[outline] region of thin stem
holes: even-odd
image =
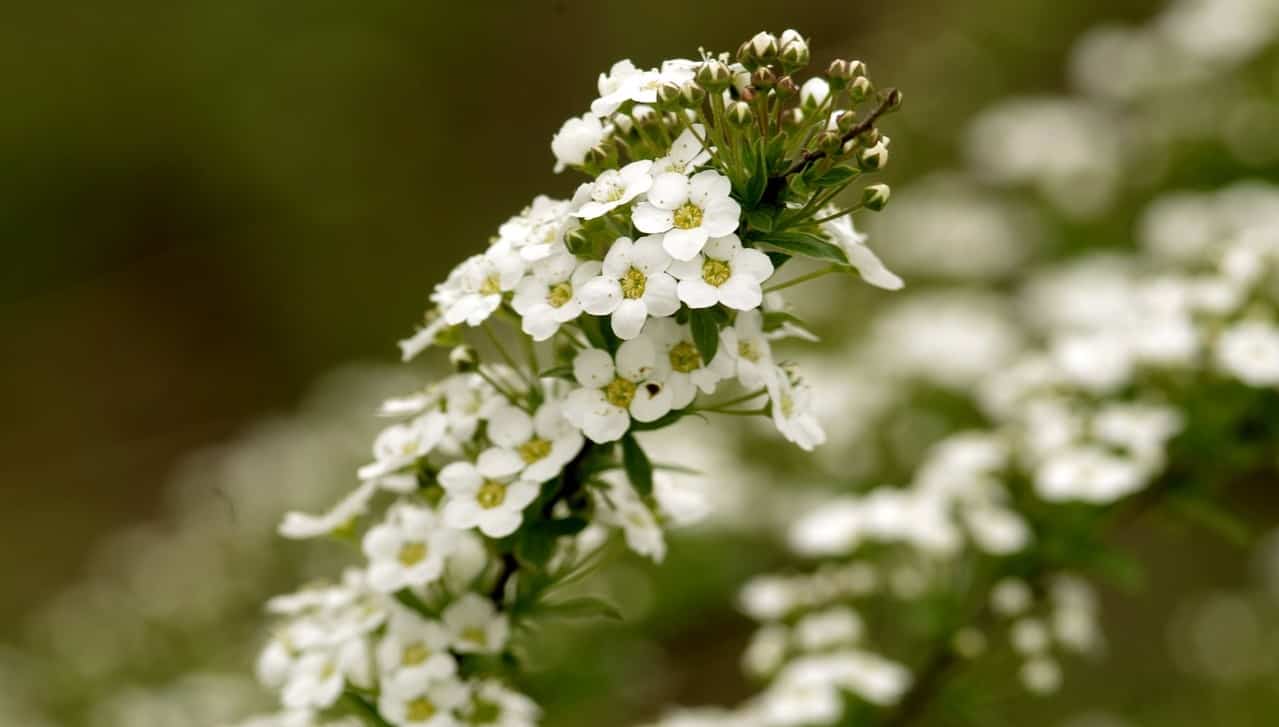
[[[514,405],[527,411],[528,407],[516,394],[508,389],[491,374],[487,372],[481,367],[477,367],[474,372],[507,399]]]
[[[820,218],[813,220],[813,224],[821,224],[845,216],[862,208],[863,204],[859,202],[839,212]]]
[[[727,401],[718,403],[706,409],[693,408],[689,412],[705,411],[709,411],[713,409],[722,409],[745,402],[758,397],[767,393],[767,388],[761,388],[746,394]]]
[[[506,364],[522,378],[528,381],[528,378],[515,360],[506,349],[487,321],[482,324],[482,329],[499,354]]]
[[[727,410],[716,408],[701,409],[700,412],[734,416],[741,416],[745,417],[750,416],[769,415],[771,407],[766,405],[757,409],[745,410]]]
[[[832,273],[842,272],[843,268],[838,265],[831,265],[821,269],[763,289],[763,293],[770,293],[778,291],[816,279]]]
[[[855,138],[873,127],[877,119],[899,103],[901,95],[897,89],[888,89],[888,91],[868,116],[841,136],[841,141],[844,143]],[[819,149],[809,151],[799,159],[785,172],[780,176],[784,178],[801,172],[811,164],[827,155],[825,151]]]

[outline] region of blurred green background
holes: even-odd
[[[536,194],[569,195],[577,179],[551,174],[550,135],[593,98],[596,73],[625,56],[643,65],[708,49],[731,49],[757,30],[795,27],[813,37],[817,65],[837,56],[865,59],[877,80],[906,90],[906,111],[885,124],[894,139],[891,183],[959,162],[956,141],[973,113],[1004,96],[1062,91],[1066,53],[1081,32],[1103,21],[1142,21],[1164,4],[1155,0],[816,2],[714,1],[458,3],[264,1],[256,3],[128,1],[108,6],[28,5],[9,7],[0,34],[0,169],[0,235],[7,255],[0,273],[0,400],[9,405],[0,435],[0,479],[7,499],[0,511],[0,641],[15,636],[32,608],[85,572],[87,553],[108,533],[158,515],[165,481],[185,453],[226,439],[264,415],[294,408],[321,374],[352,360],[394,362],[396,340],[414,329],[434,283]],[[1161,531],[1136,539],[1144,554],[1165,564],[1146,597],[1126,599],[1110,619],[1123,643],[1151,643],[1116,667],[1136,674],[1160,648],[1164,621],[1146,618],[1173,592],[1238,585],[1248,568],[1235,551],[1194,548]],[[669,674],[661,697],[703,701],[739,696],[735,664],[746,622],[721,624],[724,633],[702,634],[698,611],[683,612],[677,599],[652,616],[669,641],[704,653],[697,665],[731,676],[719,693],[694,674]],[[1120,686],[1076,669],[1095,699],[1140,708]],[[767,565],[753,557],[706,587],[723,589]],[[675,557],[672,573],[704,572],[693,549]],[[1207,566],[1188,574],[1175,565],[1191,555]],[[634,691],[632,708],[643,713],[647,692]],[[1064,717],[1073,705],[1050,702],[1051,714]],[[1157,686],[1168,666],[1156,663],[1150,675]],[[1246,714],[1236,724],[1273,724]],[[585,683],[566,703],[589,695]]]

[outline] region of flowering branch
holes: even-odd
[[[856,110],[873,88],[861,63],[840,62],[798,87],[791,76],[808,64],[808,41],[790,30],[779,38],[763,32],[741,47],[734,63],[728,55],[669,61],[647,72],[623,60],[602,77],[590,113],[567,122],[551,142],[560,169],[573,167],[591,176],[568,201],[541,198],[502,225],[489,249],[462,262],[434,292],[424,328],[401,344],[406,360],[433,346],[449,347],[455,374],[414,395],[385,403],[383,410],[402,420],[383,430],[374,445],[374,461],[359,470],[360,486],[325,516],[290,515],[282,532],[291,537],[358,536],[368,564],[348,571],[340,582],[273,599],[269,607],[285,621],[263,653],[259,671],[264,683],[279,689],[286,719],[323,720],[340,707],[374,727],[449,727],[461,723],[520,727],[536,723],[538,708],[517,691],[519,636],[541,618],[617,615],[614,607],[595,598],[563,598],[562,590],[598,565],[609,531],[619,531],[631,549],[660,561],[665,549],[662,523],[689,519],[673,465],[654,466],[639,437],[699,412],[771,418],[783,436],[808,451],[824,441],[807,388],[793,368],[775,363],[771,344],[798,329],[776,292],[817,276],[799,276],[764,294],[776,270],[798,256],[826,263],[825,272],[857,270],[870,283],[891,289],[901,287],[849,225],[818,218],[834,196],[887,162],[887,142],[872,126],[901,97],[893,91],[859,123]],[[512,354],[488,321],[496,315],[517,325],[524,360]],[[887,186],[869,185],[857,206],[880,210],[888,197]],[[702,401],[727,384],[748,392],[716,406]],[[465,339],[477,331],[498,361],[487,361]],[[771,179],[782,173],[792,179],[765,197]],[[728,408],[767,396],[766,404],[742,410]]]

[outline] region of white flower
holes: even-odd
[[[647,192],[652,185],[654,179],[649,175],[653,163],[648,160],[640,160],[626,165],[619,170],[610,169],[603,172],[593,182],[581,185],[574,199],[574,204],[577,208],[573,215],[583,219],[594,219],[602,216]]]
[[[795,637],[800,647],[807,651],[819,651],[856,642],[861,636],[864,629],[862,621],[856,612],[845,606],[841,606],[807,615],[795,625]]]
[[[411,361],[432,345],[437,337],[444,329],[450,326],[443,316],[438,316],[432,319],[428,317],[428,323],[420,328],[411,336],[398,342],[401,353],[402,361],[407,362]]]
[[[758,310],[740,312],[737,316],[733,326],[724,328],[721,332],[721,348],[726,349],[735,360],[737,365],[736,375],[744,387],[755,388],[767,385],[776,375],[770,342],[763,330],[763,316]]]
[[[689,326],[676,323],[672,318],[653,320],[645,336],[655,345],[657,356],[666,358],[669,363],[669,373],[666,380],[666,386],[671,392],[671,409],[682,409],[691,404],[698,391],[709,394],[714,392],[719,382],[734,374],[734,365],[731,353],[721,348],[709,364],[704,361],[694,341]]]
[[[444,438],[448,427],[448,417],[440,412],[430,412],[414,419],[411,423],[393,425],[383,430],[375,440],[373,447],[375,462],[361,467],[358,472],[359,478],[364,481],[382,478],[405,468],[431,453]],[[404,489],[393,484],[391,489]]]
[[[510,689],[495,680],[486,680],[475,687],[470,705],[464,712],[468,720],[468,724],[495,727],[534,727],[538,722],[541,711],[533,701],[526,696]]]
[[[768,391],[772,406],[773,419],[780,433],[788,440],[807,451],[811,451],[826,441],[826,435],[815,413],[812,389],[801,382],[793,382],[786,371],[780,369],[768,379]]]
[[[455,449],[459,449],[461,443],[471,439],[481,421],[488,419],[491,413],[505,403],[505,399],[477,374],[462,374],[450,377],[442,384],[445,412],[449,419],[449,431]]]
[[[513,451],[494,448],[482,452],[475,464],[468,462],[457,462],[450,464],[440,471],[438,478],[446,493],[446,498],[442,511],[444,521],[450,528],[465,529],[476,527],[487,536],[495,538],[505,537],[515,531],[521,523],[523,510],[538,496],[539,484],[518,477],[525,466],[523,460]]]
[[[389,512],[386,521],[370,529],[363,538],[363,549],[370,562],[368,576],[370,585],[377,590],[390,593],[408,587],[419,587],[438,580],[443,572],[446,559],[456,543],[456,534],[443,527],[437,514],[429,508],[400,503]]]
[[[630,60],[619,61],[612,66],[608,74],[600,74],[598,84],[599,97],[591,105],[591,113],[602,118],[610,116],[628,101],[645,104],[656,103],[658,87],[664,83],[679,84],[693,79],[696,65],[693,61],[681,59],[663,61],[662,68],[645,71],[637,69]]]
[[[506,243],[497,243],[483,254],[470,257],[451,273],[447,282],[437,289],[431,299],[442,307],[447,325],[457,325],[464,322],[471,326],[479,326],[502,304],[502,294],[513,290],[524,276],[525,264],[521,256]]]
[[[491,601],[475,593],[467,593],[446,608],[442,615],[443,622],[454,636],[453,648],[460,653],[498,653],[505,647],[509,634],[510,626],[506,615],[499,612]]]
[[[750,310],[760,307],[763,301],[762,283],[774,273],[774,267],[768,256],[759,250],[744,248],[736,234],[713,238],[708,241],[700,254],[687,261],[674,263],[669,270],[679,281],[678,297],[692,309],[708,308],[720,304],[739,310]]]
[[[562,171],[568,166],[580,166],[584,163],[588,151],[606,138],[608,131],[597,117],[589,113],[579,117],[568,119],[553,137],[551,143],[551,148],[557,162],[554,169],[557,173]]]
[[[1248,320],[1234,324],[1222,332],[1216,343],[1215,354],[1217,365],[1250,386],[1259,387],[1279,386],[1279,327],[1267,322],[1255,320]]]
[[[815,110],[824,106],[829,98],[831,89],[828,81],[822,77],[814,76],[805,82],[800,89],[800,97],[801,103],[804,107]]]
[[[357,518],[366,513],[370,502],[378,490],[378,484],[375,480],[363,483],[325,513],[318,516],[296,511],[287,512],[277,530],[283,537],[293,539],[308,539],[330,534],[350,524]]]
[[[646,201],[636,205],[632,215],[635,226],[646,234],[662,234],[662,247],[676,260],[690,260],[700,252],[709,238],[726,236],[737,229],[741,212],[740,205],[731,198],[731,181],[714,170],[705,170],[689,177],[676,173],[662,173],[657,176],[648,192]]]
[[[615,361],[605,350],[587,349],[580,352],[574,362],[575,377],[581,388],[570,393],[565,402],[565,414],[571,423],[583,430],[586,437],[597,443],[617,441],[630,429],[630,418],[643,422],[653,422],[672,410],[672,394],[665,382],[669,372],[658,357],[653,343],[644,337],[622,343],[617,352]]]
[[[1049,501],[1079,500],[1099,504],[1110,503],[1143,488],[1147,483],[1149,473],[1134,461],[1111,454],[1098,446],[1084,445],[1063,450],[1048,457],[1037,469],[1035,476],[1035,487],[1039,495]]]
[[[565,250],[538,261],[532,267],[531,274],[520,281],[515,290],[511,306],[522,316],[522,330],[536,341],[544,341],[554,336],[562,324],[576,319],[583,312],[579,294],[586,282],[598,276],[601,268],[600,263],[593,261],[582,262]]]
[[[866,244],[867,236],[855,230],[850,214],[822,223],[822,229],[845,253],[864,281],[874,286],[888,290],[897,290],[903,287],[902,279],[887,269],[875,254]]]
[[[611,315],[612,329],[620,339],[629,340],[638,337],[648,317],[663,317],[673,315],[679,308],[676,280],[667,272],[672,260],[662,249],[660,238],[648,235],[633,242],[627,237],[618,238],[610,248],[603,262],[601,274],[583,285],[579,294],[583,309],[589,314],[599,316]]]
[[[440,623],[426,620],[414,612],[401,608],[392,612],[386,633],[379,642],[376,651],[377,662],[384,679],[391,675],[403,672],[420,672],[430,679],[443,679],[453,676],[457,669],[457,662],[450,653],[451,635]]]
[[[690,128],[684,130],[674,141],[667,155],[654,160],[649,173],[655,177],[665,173],[673,173],[685,175],[709,161],[711,157],[710,151],[704,146],[701,140],[706,138],[706,128],[699,124],[692,124]]]
[[[1034,603],[1034,593],[1026,582],[1017,578],[1007,577],[997,582],[991,592],[991,606],[998,615],[1009,617],[1024,614]]]
[[[519,214],[509,219],[499,227],[499,241],[518,251],[524,261],[535,262],[551,255],[558,247],[562,250],[564,234],[580,223],[570,214],[571,206],[570,202],[540,195]]]
[[[621,528],[628,547],[633,551],[660,564],[666,553],[666,544],[663,531],[653,513],[629,485],[612,479],[607,493],[597,493],[596,502],[600,520],[606,524]]]
[[[1047,657],[1036,657],[1026,662],[1019,673],[1021,680],[1028,690],[1038,694],[1047,694],[1057,691],[1060,687],[1062,680],[1062,674],[1061,669],[1057,662]]]
[[[503,456],[503,461],[513,461],[512,456],[517,457],[523,466],[520,475],[521,479],[541,483],[554,478],[579,452],[583,443],[582,433],[566,419],[561,401],[548,401],[541,406],[533,416],[516,407],[506,406],[494,413],[489,424],[488,435],[495,445],[508,453]]]
[[[378,702],[378,710],[382,717],[397,727],[460,727],[457,711],[468,699],[468,691],[463,684],[453,679],[434,679],[419,671],[400,672],[384,682]]]
[[[283,704],[290,709],[324,709],[332,706],[340,696],[348,680],[357,685],[366,685],[369,677],[369,659],[367,643],[362,639],[354,639],[332,647],[311,650],[301,656],[294,665],[281,694]]]

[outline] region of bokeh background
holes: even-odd
[[[9,7],[0,30],[0,234],[6,257],[0,272],[0,399],[6,410],[0,433],[0,640],[25,649],[54,637],[32,627],[58,592],[106,567],[96,554],[115,531],[172,515],[171,482],[183,472],[187,518],[224,517],[217,477],[202,478],[192,452],[288,427],[297,440],[314,431],[369,432],[375,395],[365,384],[317,383],[350,362],[390,365],[398,359],[394,343],[418,322],[433,284],[538,192],[567,197],[577,180],[551,174],[550,135],[593,97],[595,75],[623,56],[646,65],[706,48],[729,50],[760,28],[798,28],[812,36],[818,65],[836,56],[865,59],[877,80],[904,88],[907,109],[887,122],[895,154],[887,179],[895,184],[962,162],[962,135],[976,112],[1003,98],[1067,92],[1069,51],[1083,32],[1099,23],[1143,23],[1165,4],[1159,0],[814,2],[701,1],[464,3],[127,1],[108,5],[28,4]],[[1276,714],[1274,614],[1239,610],[1256,572],[1247,554],[1226,544],[1209,546],[1158,524],[1130,537],[1153,568],[1144,589],[1107,598],[1112,654],[1106,669],[1076,669],[1066,694],[1045,703],[1002,689],[1028,719],[1104,727],[1110,717],[1086,714],[1092,706],[1145,724],[1182,724],[1169,717],[1141,718],[1153,699],[1174,702],[1190,724],[1269,725]],[[674,556],[667,599],[646,618],[668,655],[700,657],[644,689],[616,690],[650,662],[621,666],[579,650],[579,688],[564,691],[556,708],[585,704],[556,725],[588,724],[618,699],[634,715],[651,714],[656,703],[729,700],[746,692],[735,666],[746,624],[723,598],[707,607],[690,589],[694,574],[714,571],[705,590],[722,594],[776,557],[760,544],[742,543],[738,562],[726,565],[693,546]],[[1274,643],[1270,660],[1215,681],[1177,661],[1162,618],[1178,593],[1203,601],[1228,634],[1203,637],[1216,648],[1223,638]],[[1238,176],[1278,179],[1274,160],[1245,164],[1204,153],[1170,172],[1171,186],[1208,187]],[[1104,218],[1061,230],[1062,246],[1125,244],[1140,207],[1134,204]],[[248,490],[306,489],[266,467],[240,478]],[[325,425],[261,425],[256,422],[296,411],[326,413]],[[1274,492],[1248,504],[1273,510]],[[282,445],[252,461],[284,457]]]

